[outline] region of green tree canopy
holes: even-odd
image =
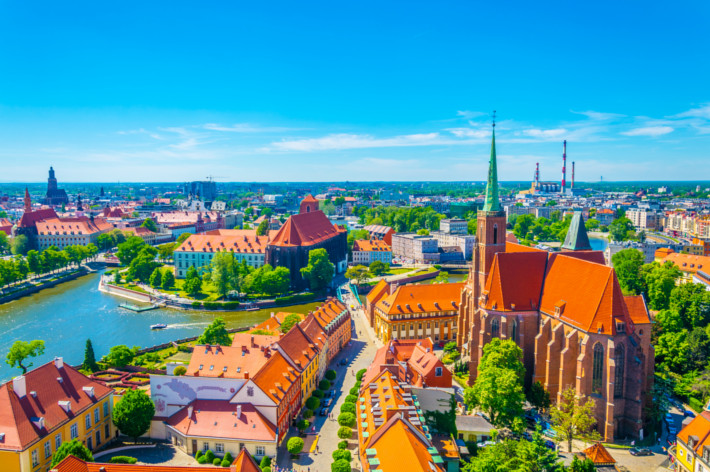
[[[268,234],[269,228],[269,223],[268,218],[266,218],[259,224],[256,230],[257,237],[258,236],[264,236]]]
[[[344,276],[348,279],[355,279],[357,284],[362,284],[368,278],[369,274],[369,270],[366,266],[362,265],[357,265],[347,269]]]
[[[377,260],[372,262],[369,266],[369,271],[372,276],[377,277],[382,275],[386,273],[389,269],[389,265],[381,261]]]
[[[301,273],[308,282],[312,291],[317,292],[324,290],[332,281],[335,271],[335,267],[329,260],[327,250],[322,248],[309,251],[308,265],[301,269]]]
[[[144,390],[127,390],[114,409],[113,416],[113,422],[120,432],[136,440],[149,430],[151,421],[155,413],[155,407],[152,400]]]
[[[303,449],[304,445],[304,440],[299,437],[291,437],[287,442],[287,449],[291,454],[296,455],[300,453]]]
[[[162,274],[160,268],[156,267],[151,275],[149,279],[149,283],[151,287],[155,288],[159,288],[162,284]]]
[[[634,237],[635,233],[633,223],[629,219],[625,217],[621,217],[613,221],[609,226],[609,233],[613,241],[623,241],[628,240]]]
[[[159,232],[158,231],[158,227],[154,220],[150,218],[146,218],[141,225],[141,227],[147,228],[149,230],[155,233]]]
[[[30,248],[28,237],[24,235],[17,235],[12,239],[11,246],[11,250],[12,254],[18,255],[26,255]]]
[[[92,453],[84,444],[77,439],[63,442],[60,446],[54,453],[52,457],[51,468],[55,467],[64,459],[68,456],[72,455],[86,462],[93,462],[94,460]]]
[[[470,462],[464,464],[461,468],[462,472],[506,472],[510,471],[529,472],[561,472],[565,470],[556,452],[549,449],[545,446],[545,441],[538,431],[533,434],[533,441],[507,439],[479,450],[477,455],[471,458]]]
[[[138,257],[139,253],[146,245],[145,241],[141,238],[136,236],[131,236],[123,242],[118,245],[118,250],[116,254],[117,257],[123,265],[130,265],[133,260]]]
[[[205,330],[201,336],[197,339],[197,344],[206,344],[226,346],[231,345],[231,340],[227,331],[225,321],[221,318],[216,318]]]
[[[163,273],[162,277],[162,281],[161,285],[164,290],[170,290],[174,288],[175,286],[175,278],[173,273],[172,270],[168,269]]]
[[[31,363],[24,365],[25,360],[30,357],[36,357],[43,354],[45,349],[44,340],[35,340],[28,342],[19,340],[14,342],[7,355],[6,362],[12,367],[19,367],[22,371],[22,375],[26,374],[28,368],[32,367],[34,363]]]
[[[575,439],[583,439],[589,441],[597,440],[601,437],[594,427],[596,424],[594,413],[595,404],[593,400],[577,396],[576,391],[573,387],[569,387],[562,392],[562,397],[557,405],[553,406],[550,413],[552,418],[553,429],[559,437],[567,441],[568,451],[572,452],[572,441]]]
[[[82,366],[87,371],[94,372],[98,370],[98,366],[96,360],[95,355],[92,344],[90,339],[87,339],[85,349],[85,353],[84,360]]]
[[[612,261],[620,286],[624,292],[632,294],[640,294],[644,288],[640,277],[640,270],[644,263],[644,259],[643,255],[638,249],[632,248],[628,248],[620,251],[612,256]]]
[[[128,346],[124,345],[117,345],[112,347],[106,357],[106,361],[112,366],[117,367],[123,367],[129,364],[133,359],[135,355],[133,351]]]

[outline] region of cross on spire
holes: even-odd
[[[495,128],[496,112],[496,110],[494,110],[492,114],[492,127]]]

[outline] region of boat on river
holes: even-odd
[[[167,328],[167,324],[161,323],[157,323],[159,324],[154,324],[150,326],[150,329],[153,330],[163,329]]]

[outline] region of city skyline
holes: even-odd
[[[512,14],[490,5],[369,3],[339,10],[329,4],[252,6],[218,3],[208,9],[160,2],[147,6],[129,2],[119,11],[90,3],[59,7],[46,1],[41,15],[27,5],[5,5],[0,23],[0,40],[13,46],[0,51],[5,73],[0,75],[0,182],[42,182],[52,164],[62,182],[180,182],[218,176],[221,181],[485,181],[491,110],[498,110],[499,173],[502,181],[530,181],[539,161],[542,181],[558,181],[561,175],[562,140],[568,140],[568,161],[575,161],[577,181],[681,180],[710,179],[710,97],[707,92],[708,66],[703,60],[710,42],[702,33],[710,15],[707,3],[693,2],[683,11],[667,11],[656,5],[603,3],[569,9],[561,3],[540,7],[519,3]]]

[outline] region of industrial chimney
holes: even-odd
[[[563,161],[562,174],[561,189],[561,193],[565,193],[566,181],[566,140],[564,140],[563,143]]]
[[[572,175],[571,184],[571,188],[574,189],[575,177],[575,163],[573,160],[572,165]]]
[[[536,163],[535,180],[535,189],[539,189],[539,163],[540,162]]]

